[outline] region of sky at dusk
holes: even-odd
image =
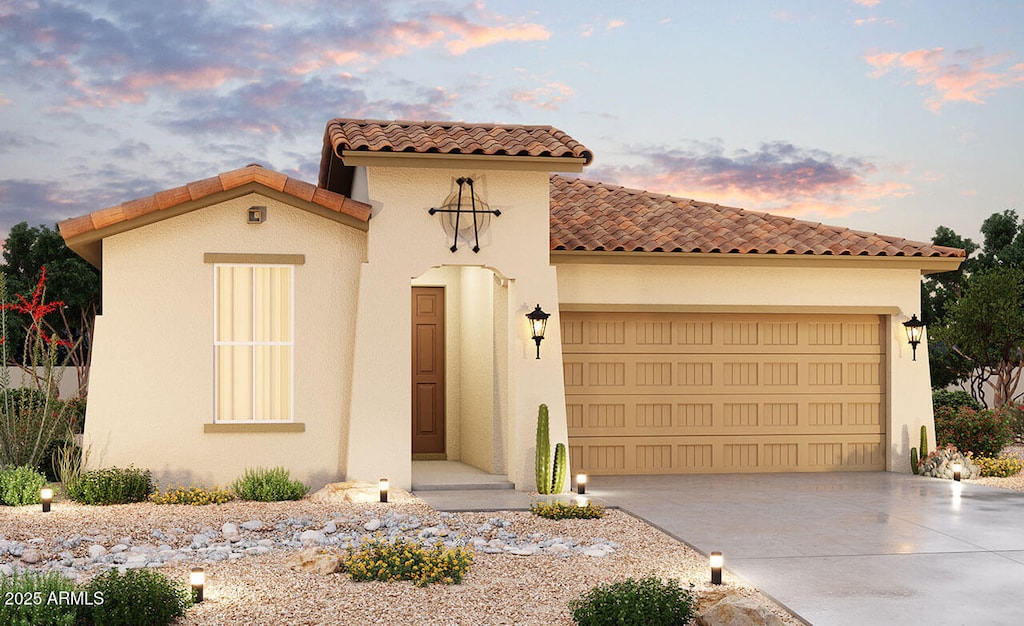
[[[582,173],[588,179],[926,241],[940,224],[977,239],[980,222],[993,212],[1024,207],[1024,2],[939,0],[717,1],[449,1],[401,2],[281,0],[151,2],[146,0],[48,1],[0,0],[0,239],[14,223],[49,224],[255,162],[316,183],[324,126],[330,117],[550,124],[570,134],[594,152],[596,161]]]

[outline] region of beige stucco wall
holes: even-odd
[[[559,304],[593,310],[609,306],[696,306],[711,312],[717,307],[743,307],[770,312],[769,307],[814,307],[817,313],[827,306],[837,313],[850,312],[851,308],[868,307],[883,311],[896,306],[899,313],[886,313],[888,337],[888,470],[909,473],[909,448],[915,444],[921,424],[928,426],[930,439],[934,441],[927,349],[924,344],[917,349],[917,360],[913,361],[902,323],[920,311],[920,271],[911,268],[901,269],[879,265],[878,270],[864,266],[864,261],[851,258],[850,267],[813,267],[813,260],[805,267],[774,267],[759,260],[748,265],[715,266],[711,265],[689,266],[561,263],[558,267]]]
[[[543,402],[552,407],[552,442],[566,441],[566,435],[559,332],[556,318],[549,328],[542,359],[536,361],[525,315],[537,304],[554,313],[558,302],[555,271],[548,261],[549,214],[549,175],[543,172],[488,171],[482,172],[437,168],[371,168],[366,169],[367,197],[374,210],[368,235],[368,260],[360,271],[358,328],[355,353],[356,364],[351,414],[347,478],[372,480],[387,472],[391,480],[403,487],[411,485],[410,390],[410,337],[409,283],[432,267],[445,265],[485,267],[507,280],[505,309],[490,319],[506,319],[508,353],[488,355],[508,360],[492,365],[490,376],[504,372],[503,388],[496,391],[506,396],[509,435],[505,439],[508,478],[523,488],[532,488],[533,442],[537,405]],[[464,242],[454,254],[438,218],[426,212],[432,206],[438,206],[456,187],[455,179],[468,175],[475,180],[477,193],[502,214],[481,237],[481,251],[475,254]],[[495,439],[493,427],[481,431],[492,443]],[[461,435],[461,456],[466,457],[467,436]]]
[[[350,397],[359,267],[365,256],[365,233],[258,194],[252,194],[109,237],[104,240],[104,314],[97,318],[85,437],[92,467],[134,465],[149,468],[161,483],[228,484],[248,467],[281,465],[314,488],[338,477],[347,460],[346,422]],[[213,422],[213,264],[204,262],[203,254],[214,253],[303,254],[306,262],[294,269],[295,310],[294,391],[295,421],[306,425],[303,433],[204,433],[204,425]],[[254,204],[267,206],[267,222],[257,226],[245,223],[246,209]]]

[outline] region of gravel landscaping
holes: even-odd
[[[801,622],[748,585],[726,574],[723,587],[710,586],[707,560],[683,544],[623,512],[610,510],[599,520],[547,520],[527,512],[439,513],[417,499],[395,504],[318,503],[309,501],[265,503],[235,501],[220,505],[203,506],[139,504],[88,507],[60,500],[46,515],[36,506],[5,508],[0,516],[0,569],[59,570],[81,581],[111,567],[157,567],[169,575],[186,581],[189,568],[201,563],[207,572],[206,601],[190,609],[184,624],[294,623],[299,624],[572,624],[568,602],[594,585],[653,574],[689,582],[708,605],[727,591],[755,599],[789,625]],[[344,574],[321,575],[291,570],[285,561],[305,546],[337,551],[367,535],[415,537],[421,541],[474,546],[474,561],[463,583],[419,588],[410,583],[353,582]]]

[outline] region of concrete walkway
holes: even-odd
[[[891,473],[592,477],[588,491],[631,512],[705,553],[723,551],[727,568],[753,584],[811,624],[819,626],[898,624],[1024,624],[1024,494],[995,488]]]
[[[705,553],[723,551],[728,569],[753,584],[814,626],[858,626],[888,624],[1024,624],[1024,494],[1000,489],[890,473],[811,474],[591,477],[588,493],[606,504],[623,508]],[[524,492],[478,491],[421,494],[435,508],[454,510],[499,507],[530,499]]]

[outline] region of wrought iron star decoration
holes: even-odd
[[[459,187],[455,208],[451,208],[451,195],[442,206],[444,208],[430,208],[427,212],[431,215],[438,213],[454,213],[453,243],[450,249],[453,253],[458,250],[457,246],[462,215],[467,214],[472,216],[473,224],[474,245],[472,249],[474,253],[478,253],[480,249],[479,245],[480,217],[485,214],[490,214],[497,217],[501,215],[500,210],[477,208],[477,197],[474,191],[472,179],[460,177],[456,181]],[[463,209],[463,191],[464,185],[468,185],[469,189],[470,209]]]

